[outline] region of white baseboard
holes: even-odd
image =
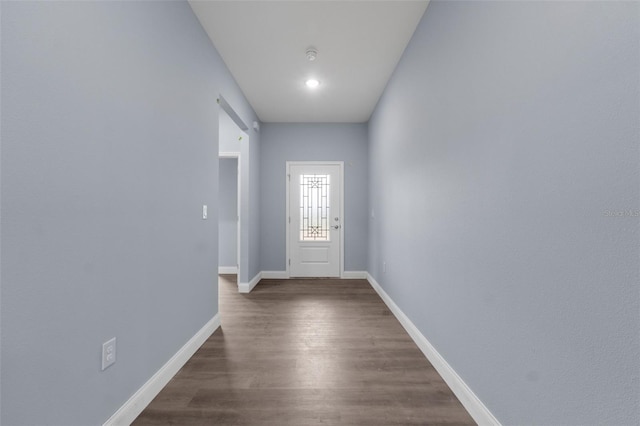
[[[262,272],[258,272],[250,282],[246,283],[239,282],[238,287],[238,291],[241,293],[249,293],[257,285],[260,280],[262,276]]]
[[[479,425],[501,426],[499,422],[482,402],[455,371],[437,351],[425,337],[387,294],[371,275],[367,272],[367,279],[372,286],[399,321],[417,345],[454,393],[468,412]]]
[[[367,272],[365,271],[343,271],[342,277],[340,278],[345,279],[367,279]]]
[[[261,276],[262,278],[267,279],[288,279],[289,277],[287,271],[262,271]]]
[[[290,278],[287,271],[261,271],[248,283],[239,283],[238,287],[240,293],[249,293],[261,279],[288,279]],[[344,271],[341,279],[367,279],[367,271]]]
[[[261,278],[266,279],[286,279],[290,278],[287,271],[262,271]],[[343,271],[341,279],[367,279],[367,271]]]
[[[238,269],[237,266],[219,266],[218,269],[218,274],[236,274],[238,273]]]
[[[137,417],[193,355],[200,347],[215,331],[220,326],[221,322],[219,312],[209,321],[166,363],[135,393],[105,422],[103,426],[111,426],[130,425]]]

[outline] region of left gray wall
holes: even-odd
[[[69,425],[102,424],[217,312],[217,220],[201,220],[202,205],[207,203],[210,212],[217,212],[218,95],[222,93],[247,124],[257,119],[186,2],[2,2],[1,236],[1,423],[8,425],[60,424]],[[115,335],[118,342],[116,365],[100,372],[100,344]],[[254,216],[253,230],[259,226]]]

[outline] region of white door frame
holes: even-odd
[[[297,166],[338,165],[340,169],[340,223],[341,225],[339,231],[340,238],[339,255],[339,274],[340,278],[344,278],[344,234],[345,224],[344,215],[344,161],[286,161],[286,174],[285,178],[286,194],[286,208],[284,217],[286,233],[286,257],[285,261],[286,267],[286,277],[290,279],[290,261],[291,257],[290,252],[290,225],[289,221],[290,207],[290,166]]]
[[[241,157],[240,152],[220,152],[218,156],[219,159],[228,158],[233,158],[237,159],[237,177],[236,181],[237,185],[237,225],[236,229],[237,249],[237,282],[240,282],[241,247],[241,176]]]

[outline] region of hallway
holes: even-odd
[[[372,288],[363,280],[262,280],[250,294],[238,294],[234,276],[219,276],[222,325],[135,421],[133,425],[310,425],[319,424],[342,425],[381,425],[474,424],[472,419]]]

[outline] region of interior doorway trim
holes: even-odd
[[[237,190],[237,197],[236,201],[237,205],[236,209],[237,215],[236,238],[237,251],[236,255],[237,259],[237,282],[240,283],[241,259],[241,210],[241,187],[242,189],[241,180],[241,156],[240,152],[220,152],[218,155],[219,159],[228,158],[237,159],[237,176],[236,180]]]
[[[290,266],[291,252],[289,215],[290,213],[290,186],[291,166],[312,166],[335,165],[339,166],[341,178],[340,181],[340,221],[341,225],[339,229],[340,238],[339,251],[339,274],[340,278],[344,278],[344,232],[345,228],[344,201],[344,183],[345,179],[344,172],[344,161],[286,161],[286,173],[285,177],[286,197],[286,202],[284,220],[285,224],[286,252],[285,267],[286,265],[286,277],[291,278],[291,268]]]

